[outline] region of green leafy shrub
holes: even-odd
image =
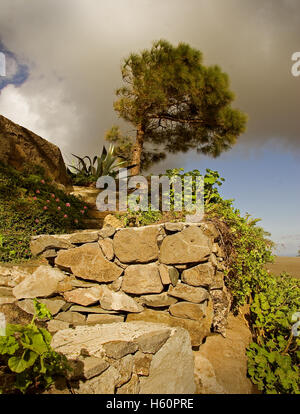
[[[0,262],[20,261],[31,257],[29,245],[31,235],[64,233],[84,227],[83,219],[87,213],[87,208],[82,201],[74,196],[67,194],[52,184],[44,177],[43,172],[40,167],[30,166],[26,167],[22,173],[0,163]]]
[[[272,276],[267,279],[263,279],[260,284],[260,291],[254,297],[251,307],[251,324],[255,341],[250,346],[247,352],[248,358],[248,372],[253,382],[258,386],[259,390],[269,393],[300,393],[299,385],[300,347],[300,338],[293,333],[291,329],[293,323],[292,316],[299,310],[300,294],[300,280],[295,279],[286,274],[282,274],[280,277]]]
[[[123,222],[125,226],[140,226],[169,221],[184,221],[187,214],[191,214],[191,212],[187,212],[184,207],[184,199],[188,200],[188,196],[184,192],[184,177],[192,177],[192,193],[190,201],[194,204],[196,201],[196,177],[202,176],[201,175],[200,171],[196,169],[185,173],[183,168],[176,169],[168,169],[165,174],[160,175],[160,177],[165,176],[171,180],[176,176],[180,177],[182,184],[183,191],[182,192],[182,197],[181,204],[182,211],[176,211],[175,206],[176,200],[174,187],[171,185],[169,190],[170,200],[170,212],[158,211],[151,209],[150,202],[151,191],[149,185],[149,207],[147,211],[135,211],[129,208],[126,216],[118,215],[116,216]],[[206,169],[206,172],[204,176],[204,202],[206,206],[213,203],[217,203],[221,198],[216,187],[214,186],[220,186],[225,180],[221,177],[217,171]],[[150,181],[151,175],[148,180]]]
[[[35,312],[31,323],[27,325],[7,324],[6,329],[6,336],[0,336],[0,369],[1,373],[0,388],[1,392],[6,393],[15,393],[17,390],[23,393],[30,392],[37,393],[46,389],[54,382],[57,375],[65,375],[70,368],[64,355],[59,354],[52,349],[50,344],[52,336],[46,329],[39,327],[34,323],[36,319],[52,318],[52,315],[45,305],[34,299],[34,306]]]

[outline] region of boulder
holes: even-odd
[[[117,257],[122,263],[147,263],[156,260],[158,257],[158,251],[157,238],[159,234],[159,226],[150,226],[148,227],[124,229],[118,231],[114,237],[114,250]]]
[[[187,285],[183,283],[179,283],[174,287],[170,286],[170,287],[168,291],[168,295],[185,300],[186,301],[196,303],[200,303],[207,299],[208,299],[209,295],[208,291],[205,289],[201,287],[195,287]]]
[[[25,164],[29,162],[33,164],[39,165],[44,168],[45,172],[48,177],[56,182],[65,186],[70,185],[70,180],[67,174],[66,167],[60,150],[57,146],[42,138],[25,128],[0,115],[0,161],[13,167],[18,170],[22,170]]]
[[[126,268],[122,283],[122,291],[133,294],[137,294],[158,293],[162,292],[163,288],[157,265],[152,263],[153,264],[141,265],[131,265]]]
[[[41,265],[33,274],[28,276],[19,284],[13,288],[13,295],[18,299],[28,298],[45,297],[50,296],[58,291],[59,283],[63,281],[66,277],[66,275],[58,269],[53,268],[45,265]]]
[[[59,267],[71,271],[74,275],[87,280],[93,280],[99,282],[111,282],[117,279],[122,274],[123,270],[115,264],[108,261],[103,254],[98,243],[89,243],[72,249],[59,252],[57,257],[55,260],[55,264]]]
[[[211,263],[203,263],[188,269],[184,270],[181,277],[181,280],[185,283],[192,286],[204,286],[208,287],[209,286],[213,283],[215,270]]]
[[[203,261],[209,256],[212,246],[212,238],[207,236],[200,227],[194,226],[190,226],[180,232],[165,237],[161,244],[159,258],[160,262],[166,264],[176,264],[195,263]]]

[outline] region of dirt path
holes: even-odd
[[[258,392],[247,376],[247,357],[245,353],[247,347],[251,341],[251,334],[245,322],[244,318],[240,315],[236,317],[230,314],[225,338],[218,334],[208,337],[203,345],[200,346],[200,350],[194,352],[195,360],[195,376],[197,388],[197,393],[204,394],[254,394]]]

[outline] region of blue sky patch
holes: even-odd
[[[0,76],[0,91],[6,87],[7,85],[12,84],[18,87],[24,83],[28,79],[29,75],[29,68],[27,65],[20,63],[16,55],[5,47],[0,40],[0,52],[4,53],[5,58],[5,62],[6,76]]]

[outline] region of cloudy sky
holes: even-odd
[[[236,199],[235,205],[240,209],[262,219],[262,224],[282,246],[278,253],[295,255],[300,245],[300,138],[300,77],[292,77],[292,54],[300,50],[300,0],[109,0],[0,0],[0,49],[7,58],[7,77],[0,77],[0,113],[32,130],[60,147],[66,160],[71,162],[73,153],[84,155],[93,154],[101,149],[105,131],[119,122],[113,110],[114,92],[121,82],[120,67],[123,58],[131,52],[151,47],[152,41],[163,38],[175,44],[182,41],[202,51],[205,64],[217,64],[230,75],[232,89],[236,94],[235,105],[249,115],[248,129],[234,149],[215,160],[192,153],[170,157],[153,170],[161,172],[170,167],[183,167],[187,170],[211,168],[219,171],[226,179],[223,189],[224,196]]]

